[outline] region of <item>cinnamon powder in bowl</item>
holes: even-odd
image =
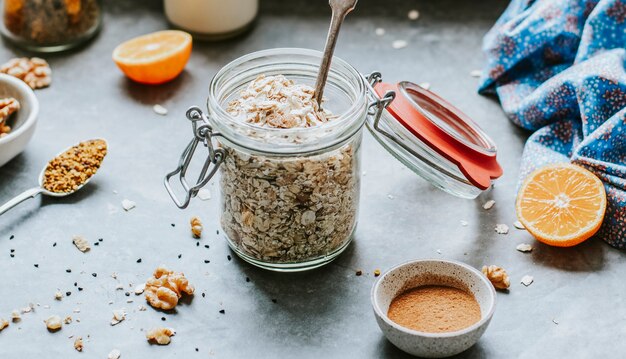
[[[381,275],[372,290],[371,299],[377,322],[386,337],[396,346],[407,353],[421,357],[438,358],[451,356],[460,353],[475,344],[486,330],[495,309],[495,290],[486,277],[473,267],[460,262],[444,260],[416,260],[396,266]]]

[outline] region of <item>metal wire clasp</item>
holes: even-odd
[[[212,140],[213,137],[221,136],[220,132],[214,132],[207,119],[199,107],[193,106],[187,110],[186,116],[192,123],[194,137],[186,147],[181,156],[178,165],[176,169],[165,176],[164,183],[167,191],[177,206],[182,209],[186,208],[189,204],[191,199],[197,195],[198,190],[207,184],[214,175],[226,156],[226,150],[219,148],[215,149]],[[208,150],[208,155],[203,165],[197,180],[193,186],[189,184],[186,178],[187,171],[198,146],[201,142]],[[180,183],[186,193],[184,200],[181,201],[175,193],[171,185],[170,179],[178,174]]]
[[[368,106],[368,115],[373,117],[373,128],[384,135],[396,141],[394,136],[389,134],[379,127],[379,122],[383,112],[391,103],[395,98],[397,94],[393,91],[387,91],[382,98],[378,96],[374,88],[376,84],[382,81],[382,74],[379,72],[373,72],[366,77],[366,81],[370,93],[374,99]]]

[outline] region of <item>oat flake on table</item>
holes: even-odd
[[[496,233],[501,234],[507,234],[509,231],[509,227],[505,224],[497,224],[494,229],[495,229]]]
[[[199,198],[204,201],[212,199],[211,198],[211,191],[208,189],[203,188],[199,190],[197,194],[198,198]]]
[[[121,354],[120,350],[116,349],[113,349],[108,355],[107,359],[120,359],[121,355]]]
[[[482,76],[482,70],[473,70],[470,72],[470,76],[473,77],[478,78]]]
[[[517,245],[516,249],[521,252],[531,252],[533,248],[530,244],[527,244],[524,243]]]
[[[385,33],[385,29],[383,28],[376,28],[375,30],[375,34],[378,36],[383,36]]]
[[[83,237],[78,235],[74,235],[72,239],[73,244],[77,247],[77,249],[84,253],[90,250],[90,246],[86,239]]]
[[[461,220],[460,223],[461,225],[465,227],[468,226],[469,222],[465,220]]]
[[[408,46],[408,42],[405,40],[396,40],[392,42],[392,48],[397,49],[402,49]]]
[[[153,107],[153,111],[157,114],[163,116],[167,115],[168,113],[168,109],[159,104],[155,104]]]
[[[123,208],[125,211],[129,211],[134,208],[136,207],[136,203],[133,201],[127,199],[123,199],[121,203]]]
[[[533,283],[534,282],[534,278],[533,277],[529,275],[522,276],[521,283],[527,287]]]
[[[496,203],[495,200],[489,200],[483,205],[483,209],[488,210],[490,210],[495,204]]]
[[[524,225],[519,221],[515,221],[513,225],[514,225],[515,228],[520,230],[524,230],[526,229]]]
[[[126,314],[125,309],[121,309],[117,310],[114,310],[113,312],[113,316],[111,322],[110,321],[111,326],[117,325],[118,324],[126,319]]]
[[[419,17],[419,12],[417,10],[413,9],[408,12],[407,17],[411,20],[417,20]]]

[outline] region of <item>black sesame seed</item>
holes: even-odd
[[[38,268],[40,266],[38,264],[34,264],[34,267]]]
[[[195,348],[195,351],[198,352],[200,350],[197,348]]]
[[[210,263],[210,260],[204,260],[204,263]]]
[[[219,235],[219,230],[216,230],[216,234]]]
[[[204,245],[204,247],[208,249],[209,247],[209,245]]]
[[[77,282],[74,282],[74,286],[76,287],[77,286]]]
[[[162,321],[166,321],[166,318],[164,317],[161,318]]]
[[[274,303],[277,303],[277,299],[272,299],[270,300]]]
[[[15,238],[14,234],[13,236],[12,234],[9,239],[11,240]]]
[[[66,269],[67,274],[68,273],[71,273],[73,271],[70,269]]]
[[[98,246],[99,244],[99,242],[94,242],[94,246]]]
[[[248,277],[245,278],[246,282],[250,282],[250,278]]]
[[[196,246],[198,246],[199,248],[200,243],[198,242],[196,242]]]
[[[99,242],[103,242],[103,238],[99,238],[98,240]]]
[[[15,252],[15,249],[10,249],[10,252],[13,253]]]
[[[84,289],[81,287],[76,288],[80,291],[81,291]]]
[[[231,261],[232,257],[229,255],[227,255],[228,262],[229,261]]]
[[[57,243],[58,242],[54,242],[53,245],[53,247],[56,247]]]
[[[130,296],[130,292],[125,292],[125,296],[128,296],[126,297]]]
[[[14,254],[10,254],[10,257],[13,258],[16,256]]]
[[[175,224],[173,223],[170,224],[172,225],[170,226],[175,227]]]
[[[97,277],[97,273],[92,273],[93,278],[94,277]]]
[[[140,258],[139,259],[138,258],[136,262],[138,263],[141,263],[142,261],[142,259]]]
[[[219,313],[224,314],[225,314],[225,310],[223,309],[219,311]]]
[[[179,260],[182,256],[182,254],[179,254],[178,256]]]
[[[66,296],[70,296],[71,294],[70,290],[69,292],[68,290],[66,293]]]
[[[204,298],[206,294],[204,292],[201,294],[203,298]]]

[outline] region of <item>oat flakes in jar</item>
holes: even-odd
[[[243,259],[262,268],[280,271],[297,271],[315,268],[332,261],[350,244],[357,224],[359,208],[362,128],[366,125],[374,137],[399,160],[434,185],[456,196],[474,198],[489,186],[502,172],[496,160],[495,145],[471,120],[436,95],[408,82],[393,84],[383,83],[378,72],[365,77],[345,61],[334,56],[321,107],[312,98],[322,53],[305,49],[272,49],[253,53],[235,60],[220,70],[210,82],[206,114],[198,107],[189,108],[186,115],[192,124],[194,137],[184,151],[177,168],[166,176],[165,186],[178,207],[184,208],[219,170],[222,233],[235,253]],[[194,155],[206,158],[198,176],[190,183],[186,176]],[[172,182],[180,182],[185,193],[183,198],[176,195]]]

